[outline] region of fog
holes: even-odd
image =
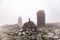
[[[23,20],[23,23],[27,22],[29,17],[30,18],[31,18],[32,21],[36,23],[37,23],[37,21],[36,17],[37,19],[36,14],[38,10],[44,10],[45,12],[46,19],[46,23],[51,23],[60,22],[60,10],[59,12],[60,8],[60,0],[0,0],[0,25],[11,24],[19,23],[16,21],[18,21],[18,17],[21,16]]]

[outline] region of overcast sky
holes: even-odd
[[[39,10],[44,10],[45,11],[46,19],[46,23],[51,23],[60,22],[60,0],[0,0],[0,25],[10,24],[14,24],[18,23],[18,17],[21,16],[23,20],[23,24],[24,23],[28,21],[28,18],[32,18],[31,19],[36,25],[37,21],[36,17],[37,18],[36,16],[36,12]]]

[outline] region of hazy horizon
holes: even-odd
[[[19,23],[18,22],[18,17],[21,16],[22,18],[23,23],[27,22],[29,17],[31,20],[32,21],[36,24],[37,22],[37,18],[36,20],[37,16],[36,15],[37,11],[42,10],[46,11],[45,12],[45,14],[46,20],[45,18],[46,22],[47,23],[51,23],[60,22],[60,10],[59,12],[60,8],[60,0],[0,0],[0,25],[13,24]]]

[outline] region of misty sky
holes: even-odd
[[[46,19],[46,23],[51,23],[60,22],[60,0],[0,0],[0,25],[10,24],[14,24],[18,23],[18,17],[21,16],[23,20],[23,24],[24,23],[28,21],[28,18],[32,18],[30,19],[35,23],[37,23],[37,21],[36,17],[37,19],[36,14],[38,10],[44,10],[45,11]]]

